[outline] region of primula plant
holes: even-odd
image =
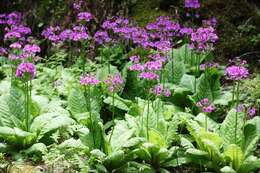
[[[259,100],[258,83],[258,75],[251,74],[250,64],[242,57],[231,59],[229,63],[215,62],[215,47],[221,39],[218,35],[218,20],[213,17],[206,19],[199,15],[202,5],[199,0],[183,0],[179,8],[186,13],[183,17],[177,10],[173,16],[160,16],[147,24],[141,26],[129,17],[106,15],[101,20],[88,1],[78,0],[64,3],[70,11],[64,21],[55,20],[48,25],[46,20],[39,24],[37,32],[26,25],[25,14],[18,12],[0,14],[1,43],[0,56],[0,173],[2,168],[6,172],[17,168],[21,172],[36,172],[40,166],[43,172],[73,172],[118,173],[162,173],[179,172],[254,173],[260,170],[259,146],[260,136]]]

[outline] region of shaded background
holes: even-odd
[[[216,56],[217,61],[225,63],[231,58],[241,56],[249,61],[249,63],[254,64],[255,70],[259,71],[260,61],[260,0],[203,0],[199,11],[200,17],[194,23],[199,22],[203,19],[214,17],[218,19],[217,31],[220,39],[214,52]],[[172,15],[177,16],[180,20],[187,21],[186,12],[183,8],[183,0],[86,0],[84,3],[84,9],[90,12],[96,16],[96,23],[102,22],[107,16],[120,15],[134,19],[139,25],[143,26],[157,17],[161,15]],[[58,24],[66,27],[75,16],[75,12],[72,7],[74,0],[1,0],[0,5],[1,13],[10,12],[15,10],[22,12],[25,16],[26,22],[32,29],[34,35],[39,36],[41,32],[46,26]]]

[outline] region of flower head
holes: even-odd
[[[78,21],[84,21],[89,22],[93,17],[91,13],[87,12],[80,12],[77,17],[78,19]]]
[[[109,43],[111,40],[111,39],[108,34],[107,31],[97,31],[94,36],[94,40],[99,44]]]
[[[124,81],[123,80],[120,74],[118,74],[120,73],[116,74],[113,76],[109,75],[111,76],[107,76],[109,77],[104,81],[106,85],[107,85],[110,92],[116,92],[120,91]]]
[[[32,55],[33,54],[39,53],[41,50],[39,46],[35,44],[28,44],[24,46],[23,51]]]
[[[166,97],[170,97],[171,93],[170,89],[168,88],[164,88],[162,84],[160,84],[156,85],[153,89],[152,87],[151,92],[157,96],[161,96],[164,95]]]
[[[200,5],[199,0],[185,0],[185,7],[188,8],[196,8],[194,9],[200,8]]]
[[[200,108],[203,112],[208,113],[210,113],[214,111],[215,110],[215,106],[211,103],[209,102],[208,98],[205,98],[203,99],[198,102],[196,103],[198,104],[196,104],[198,108]]]
[[[16,76],[19,78],[23,78],[27,80],[33,79],[36,75],[36,68],[34,64],[32,63],[21,63],[17,68],[16,72]]]
[[[22,47],[22,45],[18,42],[14,42],[16,43],[12,43],[9,47],[15,49],[21,49]]]
[[[252,107],[250,108],[249,108],[247,113],[249,118],[253,118],[256,114],[256,108]]]
[[[139,78],[144,79],[151,80],[155,80],[159,79],[159,75],[155,74],[157,73],[149,72],[142,72],[141,74],[140,72]]]
[[[100,81],[99,80],[95,78],[96,77],[90,74],[87,74],[83,76],[80,78],[80,84],[83,85],[94,85],[92,86],[97,85],[98,85]]]
[[[235,81],[237,81],[247,78],[249,76],[249,72],[247,68],[243,66],[239,65],[234,65],[227,67],[225,70],[225,74],[227,79]]]

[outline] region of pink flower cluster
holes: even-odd
[[[234,59],[236,60],[230,60],[231,64],[232,63],[234,64],[230,66],[225,69],[225,74],[226,78],[230,80],[237,81],[247,78],[248,78],[249,74],[249,72],[247,68],[245,67],[247,63],[244,59],[242,62],[239,58]]]
[[[119,92],[121,89],[124,82],[120,74],[116,74],[113,76],[108,76],[108,78],[104,81],[107,86],[108,86],[108,90],[111,92]]]
[[[217,63],[204,63],[206,64],[201,64],[200,66],[200,70],[203,71],[207,69],[211,69],[215,68],[218,69],[219,68],[219,64]]]
[[[199,28],[191,34],[191,39],[190,48],[194,49],[198,51],[208,51],[213,50],[213,46],[216,41],[218,40],[218,36],[216,35],[215,30],[214,28],[210,26],[211,27],[203,27]]]
[[[80,78],[80,84],[83,85],[88,85],[91,86],[89,85],[95,86],[93,85],[97,85],[101,82],[99,80],[95,78],[96,77],[90,74],[87,74],[83,76]]]
[[[162,84],[160,84],[156,85],[153,89],[152,87],[151,92],[157,96],[161,96],[164,95],[166,97],[170,97],[171,96],[171,92],[169,88],[164,88]]]
[[[77,16],[78,21],[82,21],[89,22],[93,17],[91,13],[87,12],[80,12]]]
[[[16,76],[19,78],[25,78],[26,80],[33,79],[36,75],[36,68],[34,64],[33,63],[29,63],[28,62],[24,63],[21,63],[17,68],[16,72]],[[30,76],[27,76],[28,75]]]
[[[209,113],[213,112],[215,110],[215,106],[211,103],[209,102],[208,98],[205,98],[203,99],[198,102],[196,103],[198,104],[196,104],[198,108],[199,108],[203,111],[201,112]]]
[[[200,5],[199,0],[185,0],[185,7],[188,8],[196,8],[194,9],[200,8]]]

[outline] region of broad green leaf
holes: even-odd
[[[188,154],[194,156],[192,157],[200,158],[204,158],[204,159],[209,157],[208,152],[200,150],[194,148],[190,148],[185,152]]]
[[[235,109],[233,109],[229,111],[225,119],[221,125],[220,130],[220,136],[223,138],[224,142],[224,146],[227,146],[231,144],[241,144],[243,137],[243,128],[244,114],[239,112],[237,112],[237,114]],[[235,138],[235,130],[237,134],[236,139]],[[237,117],[237,127],[236,124],[236,115]]]
[[[118,121],[114,127],[114,131],[113,134],[111,138],[111,142],[112,150],[115,151],[121,148],[122,148],[122,146],[126,145],[130,139],[134,134],[135,133],[135,129],[129,129],[126,122],[122,120]]]
[[[260,169],[260,159],[254,156],[249,156],[242,164],[237,172],[240,173],[248,173],[255,172],[255,171]]]
[[[167,145],[164,137],[156,130],[152,128],[150,129],[149,130],[149,142],[153,144],[157,145],[161,147],[166,147]]]
[[[116,94],[114,97],[114,106],[118,108],[119,109],[126,111],[129,111],[130,109],[131,104],[132,106],[132,101],[124,99],[120,97]],[[104,100],[105,103],[110,105],[113,106],[113,98],[110,96],[105,99]]]
[[[186,72],[185,65],[183,61],[171,61],[167,63],[164,68],[164,78],[166,78],[167,82],[173,83],[175,84],[179,84],[181,80],[181,79],[185,73]]]
[[[68,116],[60,115],[53,113],[45,113],[47,114],[43,114],[35,118],[32,124],[31,125],[30,131],[35,132],[40,132],[40,136],[41,136],[51,131],[56,130],[60,128],[64,128],[75,123],[75,121],[69,117]]]
[[[233,169],[238,170],[244,159],[243,153],[241,148],[238,146],[234,144],[232,144],[228,146],[225,149],[224,154],[227,159],[227,162],[231,162],[232,166]]]
[[[221,173],[236,173],[236,171],[230,167],[228,166],[224,166],[226,167],[221,168],[220,172],[221,170]]]
[[[220,125],[212,119],[203,113],[198,114],[195,118],[195,120],[199,122],[200,124],[204,126],[205,122],[205,116],[207,116],[207,122],[209,131],[218,132]]]
[[[212,102],[219,97],[221,93],[220,76],[217,72],[215,73],[208,73],[202,74],[200,78],[197,81],[197,87],[196,92],[194,96],[195,100],[198,101],[202,99],[207,98]]]
[[[246,123],[244,127],[244,135],[245,137],[243,141],[243,150],[245,157],[245,158],[251,155],[256,149],[257,145],[260,140],[260,117],[256,117]]]
[[[48,150],[45,144],[41,143],[38,143],[34,144],[29,148],[25,150],[25,152],[27,155],[38,154],[43,155],[41,154],[45,154],[49,151]]]

